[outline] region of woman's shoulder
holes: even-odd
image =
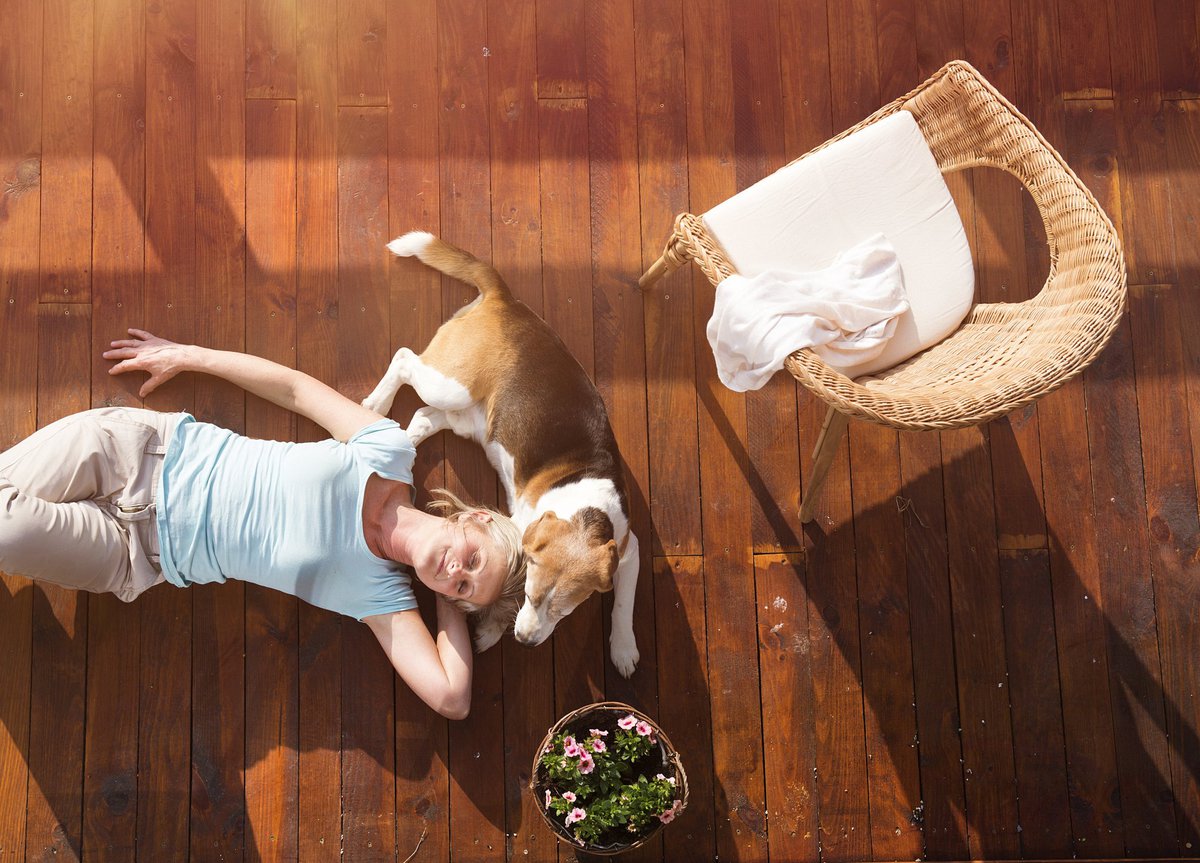
[[[382,418],[353,434],[346,445],[366,469],[387,479],[409,484],[413,481],[412,470],[416,455],[415,448],[405,431],[394,420]]]

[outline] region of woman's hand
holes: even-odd
[[[134,338],[112,341],[110,349],[102,354],[103,358],[118,361],[108,372],[114,375],[134,371],[146,371],[150,376],[140,388],[139,395],[143,398],[182,371],[188,370],[187,358],[189,347],[160,338],[144,330],[131,328],[127,331]]]

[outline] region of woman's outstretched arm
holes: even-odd
[[[129,329],[132,338],[113,341],[103,358],[118,361],[110,370],[110,375],[143,370],[151,375],[139,390],[142,397],[183,371],[201,372],[223,378],[268,401],[309,418],[323,427],[336,439],[346,441],[357,432],[381,417],[308,375],[265,359],[247,354],[174,343],[138,329]]]
[[[451,719],[464,719],[470,709],[473,654],[465,615],[447,601],[439,599],[437,603],[438,632],[435,639],[430,634],[419,612],[415,610],[367,617],[364,621],[376,636],[396,671],[405,682],[423,701],[440,714]]]

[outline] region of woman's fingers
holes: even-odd
[[[147,340],[155,338],[152,334],[147,331],[135,328],[128,328],[127,332],[141,340]]]

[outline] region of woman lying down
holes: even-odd
[[[398,424],[353,402],[308,375],[255,356],[173,343],[132,328],[132,338],[114,341],[103,357],[118,361],[109,373],[149,372],[142,397],[182,371],[207,372],[318,423],[334,438],[311,444],[253,440],[185,414],[121,407],[103,408],[70,415],[42,429],[0,455],[0,570],[76,589],[113,593],[127,602],[164,579],[177,586],[237,579],[284,591],[318,607],[348,615],[369,625],[400,677],[432,708],[451,719],[466,717],[471,701],[472,650],[465,614],[523,594],[523,566],[519,531],[507,517],[482,507],[469,507],[446,491],[431,507],[447,515],[430,514],[413,506],[414,447]],[[418,610],[409,574],[438,595],[436,633],[430,634]]]

